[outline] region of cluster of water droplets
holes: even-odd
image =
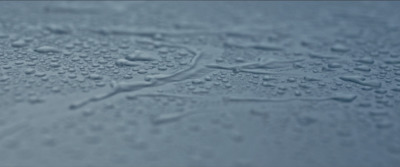
[[[398,128],[400,92],[400,50],[383,33],[386,28],[373,27],[361,29],[349,23],[348,28],[355,31],[343,32],[340,26],[336,27],[322,26],[338,19],[333,15],[329,20],[314,20],[324,33],[314,31],[315,27],[302,25],[298,29],[293,25],[274,27],[245,25],[234,28],[205,28],[190,22],[188,28],[179,25],[171,29],[153,28],[138,28],[130,26],[74,26],[62,23],[40,24],[23,29],[23,24],[14,28],[27,33],[10,32],[4,34],[0,28],[0,108],[8,111],[0,114],[6,118],[19,118],[15,123],[0,118],[0,142],[5,148],[17,150],[22,155],[34,157],[33,153],[23,152],[28,142],[32,148],[48,148],[45,152],[50,154],[55,150],[63,150],[62,154],[78,161],[99,157],[111,158],[113,162],[123,163],[134,162],[129,156],[132,152],[141,154],[147,160],[161,159],[155,152],[174,148],[180,144],[192,149],[178,152],[177,155],[188,155],[193,162],[216,162],[219,153],[228,153],[214,148],[235,147],[245,148],[253,143],[263,146],[271,143],[286,148],[281,143],[296,141],[305,147],[312,147],[311,141],[316,141],[320,144],[339,144],[343,149],[372,142],[377,143],[373,146],[397,156],[400,152],[400,146],[396,143],[398,138],[394,133]],[[70,15],[77,13],[88,15],[99,13],[96,8],[47,6],[43,12]],[[117,148],[122,151],[114,155],[107,154],[105,150]],[[252,162],[250,157],[236,163],[246,166]],[[212,147],[208,142],[221,142],[223,146]],[[115,15],[129,7],[118,6]],[[32,142],[22,139],[32,134]],[[202,138],[201,145],[195,144],[198,138]],[[398,31],[391,31],[391,35],[399,35]],[[354,18],[356,25],[361,20]],[[78,148],[73,145],[83,146]]]

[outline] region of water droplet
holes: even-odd
[[[58,53],[62,51],[57,48],[50,46],[43,46],[39,47],[33,50],[39,53]]]
[[[35,72],[35,70],[31,68],[28,68],[24,70],[24,73],[28,75],[36,73]]]
[[[155,55],[148,52],[136,51],[134,53],[130,54],[125,57],[127,60],[134,61],[152,61],[157,60],[156,56],[153,56]]]
[[[18,41],[14,41],[11,45],[13,47],[14,47],[18,48],[27,46],[27,42],[26,44],[25,40],[16,40]]]
[[[100,80],[104,78],[100,75],[98,74],[89,74],[89,79],[96,80]]]
[[[350,50],[351,49],[346,46],[346,45],[338,43],[336,44],[335,44],[331,47],[331,51],[338,52],[346,52]]]

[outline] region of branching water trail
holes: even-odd
[[[183,81],[185,80],[198,78],[213,71],[212,69],[218,69],[231,70],[235,72],[239,72],[257,74],[282,74],[282,72],[270,72],[264,70],[277,68],[281,68],[276,66],[285,64],[303,61],[303,59],[293,60],[270,60],[263,62],[255,62],[249,63],[233,66],[228,66],[216,65],[210,64],[211,60],[215,57],[215,54],[220,54],[221,51],[214,48],[208,47],[207,48],[208,53],[205,52],[206,49],[200,50],[191,46],[172,44],[156,41],[147,41],[148,44],[153,44],[156,48],[167,47],[178,48],[187,50],[190,53],[194,55],[188,64],[188,68],[179,70],[171,74],[156,74],[147,76],[148,81],[122,82],[113,82],[112,85],[113,90],[107,93],[98,95],[79,102],[74,103],[70,105],[70,109],[76,109],[84,106],[90,103],[100,101],[111,97],[118,94],[125,92],[136,92],[144,89],[149,87],[154,88]]]
[[[115,82],[112,84],[113,89],[111,92],[95,96],[79,102],[74,103],[70,105],[70,109],[76,109],[84,106],[90,103],[100,101],[111,97],[124,92],[132,92],[141,90],[148,87],[155,87],[165,85],[171,83],[183,81],[191,78],[197,74],[205,68],[205,64],[211,59],[212,54],[204,52],[194,48],[187,46],[166,44],[162,43],[158,43],[156,47],[161,47],[165,46],[185,48],[195,55],[191,60],[188,68],[180,70],[174,73],[170,74],[158,74],[149,76],[147,77],[151,79],[149,81],[131,82]]]

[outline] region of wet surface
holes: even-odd
[[[0,166],[226,166],[397,166],[400,162],[400,39],[400,14],[397,12],[400,2],[0,2]]]

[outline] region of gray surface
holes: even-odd
[[[260,166],[287,167],[291,166],[324,167],[342,166],[385,167],[400,165],[400,135],[399,131],[400,101],[400,15],[398,2],[141,2],[33,2],[0,2],[0,166],[68,167],[75,166],[159,166],[163,167],[196,166]]]

